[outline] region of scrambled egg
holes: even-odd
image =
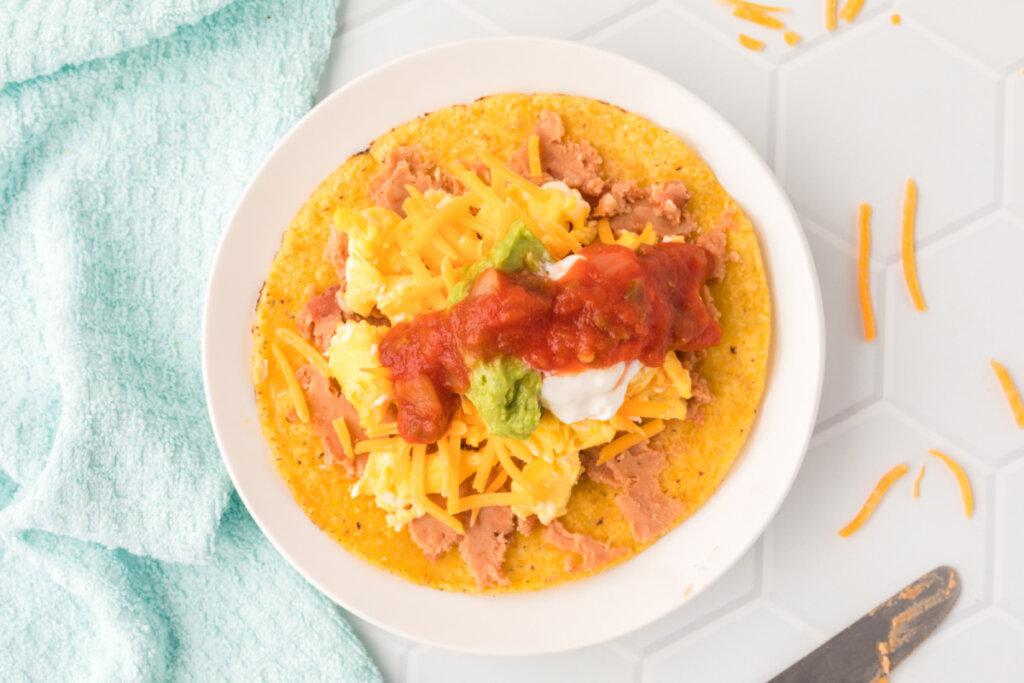
[[[422,312],[441,309],[462,268],[482,258],[515,221],[523,220],[556,259],[596,240],[599,224],[589,219],[590,207],[579,193],[556,181],[539,188],[505,177],[502,201],[496,201],[493,186],[486,197],[456,197],[436,191],[412,195],[405,205],[407,218],[377,206],[360,212],[340,208],[334,215],[335,228],[348,234],[347,286],[345,296],[350,309],[361,315],[382,314],[394,324]],[[530,437],[513,445],[512,453],[522,464],[520,481],[513,481],[509,489],[527,501],[512,508],[522,518],[534,514],[545,524],[565,513],[571,493],[581,473],[580,451],[609,444],[624,427],[625,417],[564,423],[547,411]],[[382,426],[393,399],[391,384],[378,358],[378,348],[389,327],[350,321],[339,326],[328,354],[331,372],[367,427]],[[352,496],[371,495],[387,515],[387,523],[396,530],[427,512],[414,495],[409,449],[393,432],[369,453],[364,473],[352,490]],[[688,373],[677,362],[673,377],[663,368],[642,368],[628,385],[626,400],[657,401],[666,415],[684,417],[690,392]],[[459,483],[472,476],[479,467],[499,467],[485,437],[470,439],[466,432],[460,454]],[[443,493],[444,459],[433,453],[427,455],[424,488],[426,494]],[[458,414],[452,428],[479,429],[471,414]],[[652,235],[629,236],[631,248],[651,240]],[[471,188],[476,179],[463,176],[459,178]]]

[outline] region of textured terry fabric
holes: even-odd
[[[234,678],[373,680],[379,677],[342,617],[272,550],[237,503],[226,513],[231,490],[206,417],[200,370],[200,315],[206,281],[221,230],[245,183],[281,135],[311,106],[334,27],[334,0],[132,0],[9,0],[0,4],[0,338],[0,649],[0,678],[63,680],[140,680]]]
[[[379,673],[337,610],[324,596],[302,584],[302,580],[283,562],[235,497],[223,519],[214,554],[204,566],[166,563],[36,531],[0,543],[0,564],[4,572],[0,587],[0,643],[5,658],[0,670],[2,680],[135,681],[279,680],[380,681]]]

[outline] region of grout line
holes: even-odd
[[[926,436],[933,445],[922,449],[922,454],[926,454],[927,448],[948,448],[955,451],[955,459],[961,463],[965,461],[978,470],[986,477],[996,471],[997,467],[977,457],[971,448],[966,447],[954,439],[941,434],[933,430],[919,418],[895,401],[885,402],[893,416],[910,428]]]
[[[871,300],[878,303],[875,314],[876,320],[876,346],[873,350],[875,358],[873,397],[879,401],[883,400],[891,388],[886,382],[887,370],[890,360],[886,350],[890,344],[890,339],[894,338],[895,334],[894,330],[890,325],[887,317],[889,308],[887,298],[889,286],[888,281],[888,272],[887,268],[882,268],[877,275],[873,274],[873,279],[877,284],[876,290],[877,294]]]
[[[856,425],[868,420],[882,412],[883,403],[876,400],[866,400],[857,404],[857,410],[852,410],[841,419],[830,419],[820,425],[815,431],[808,449],[815,448],[830,441],[838,436],[852,425]]]
[[[982,603],[995,604],[996,586],[997,579],[996,548],[999,503],[1002,499],[997,473],[993,471],[988,477],[987,487],[988,493],[984,502],[984,510],[988,520],[985,531],[985,558],[984,577],[985,583],[982,594]]]
[[[919,237],[915,230],[915,252],[918,257],[937,250],[948,242],[961,237],[965,231],[972,231],[978,228],[975,223],[1001,210],[998,199],[993,197],[982,206],[972,210],[949,223],[937,231],[925,237]],[[888,267],[901,264],[901,253],[899,249],[885,257],[885,264]],[[899,205],[902,206],[902,198]]]
[[[769,167],[774,169],[776,154],[778,107],[779,94],[778,77],[779,70],[776,65],[769,73],[768,119],[766,149],[767,163]]]
[[[808,218],[804,218],[804,214],[799,208],[797,210],[801,225],[805,230],[813,233],[819,238],[845,253],[856,265],[858,256],[858,250],[854,245],[827,229],[821,226],[819,222],[813,219]],[[878,264],[884,267],[883,263]]]
[[[1013,110],[1024,105],[1019,96],[1021,89],[1020,84],[1016,89],[1012,88],[1010,79],[1015,76],[1011,75],[1003,79],[1002,86],[1002,143],[999,150],[1002,157],[1002,163],[999,169],[1002,173],[1001,180],[1002,203],[1005,208],[1013,201],[1012,188],[1012,155],[1006,152],[1016,140],[1019,133],[1015,133],[1013,126]],[[1019,70],[1015,73],[1017,78],[1024,80],[1024,75]],[[1024,173],[1024,169],[1019,169],[1020,173]]]
[[[736,41],[735,34],[729,34],[709,20],[696,14],[691,14],[682,4],[670,4],[665,7],[678,17],[702,29],[706,36],[714,39],[756,64],[773,69],[777,67],[776,63],[763,52],[754,52],[743,47]]]
[[[940,46],[956,60],[967,64],[992,79],[1001,79],[1002,75],[999,70],[954,42],[915,17],[911,9],[910,22],[906,21],[906,16],[902,24],[909,30]]]
[[[748,592],[732,600],[726,602],[703,616],[676,630],[643,646],[641,650],[643,661],[656,652],[666,649],[675,644],[683,642],[709,625],[739,611],[756,600],[748,590]]]
[[[332,41],[337,39],[343,33],[351,29],[373,21],[404,3],[409,4],[406,0],[383,0],[375,7],[356,19],[346,21],[345,12],[340,12],[340,16],[337,16],[335,32],[332,37]],[[344,2],[339,5],[339,10],[348,7],[348,3]]]
[[[496,35],[510,35],[516,33],[487,16],[474,9],[473,4],[469,2],[462,2],[450,0],[441,0],[449,9],[458,14],[471,20],[483,28],[492,30]]]
[[[994,131],[995,141],[993,177],[993,200],[997,206],[1004,206],[1008,203],[1009,189],[1005,186],[1009,175],[1007,148],[1009,143],[1009,136],[1007,122],[1009,118],[1008,111],[1008,98],[1009,84],[1008,79],[1003,78],[998,81],[995,97],[996,102],[995,111]]]
[[[639,1],[621,9],[606,17],[597,21],[570,35],[567,39],[583,42],[596,35],[636,13],[642,11],[647,11],[655,7],[661,3],[656,0],[639,0]]]

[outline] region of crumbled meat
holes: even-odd
[[[715,401],[706,380],[702,375],[691,370],[691,397],[687,402],[687,412],[686,419],[696,420],[699,422],[702,417],[702,407]]]
[[[711,318],[716,322],[720,320],[721,316],[720,310],[715,306],[713,296],[709,288],[706,284],[702,286],[701,291],[702,299]]]
[[[529,536],[536,527],[539,522],[537,515],[530,515],[524,518],[522,517],[517,517],[516,520],[517,528],[520,533],[525,536]]]
[[[360,425],[357,411],[342,394],[333,381],[324,377],[310,365],[304,365],[298,368],[296,375],[306,394],[310,415],[310,425],[314,432],[322,439],[325,453],[329,462],[343,466],[349,477],[356,478],[361,475],[367,457],[364,453],[356,455],[355,459],[349,459],[345,454],[339,437],[332,423],[334,419],[343,418],[354,442],[368,437]]]
[[[712,267],[710,281],[721,281],[725,275],[727,262],[739,262],[740,258],[737,253],[727,251],[727,231],[735,227],[735,212],[726,210],[722,215],[715,227],[700,235],[695,239],[695,244],[704,248],[711,258]]]
[[[455,194],[458,188],[453,179],[442,168],[427,162],[421,150],[415,147],[398,147],[389,154],[385,166],[370,182],[370,191],[372,199],[377,205],[391,210],[404,217],[403,202],[410,196],[406,186],[412,186],[421,193],[431,189],[443,190]]]
[[[333,266],[339,283],[341,292],[339,294],[344,292],[347,281],[347,260],[349,255],[348,246],[349,239],[348,234],[339,230],[332,229],[329,234],[324,253],[324,257],[327,262]]]
[[[343,300],[342,291],[340,285],[335,285],[310,298],[296,316],[296,325],[299,331],[306,339],[310,340],[319,351],[324,352],[330,347],[331,340],[337,328],[346,318],[339,301]]]
[[[642,442],[601,465],[588,466],[588,475],[595,481],[619,487],[620,492],[615,501],[617,506],[630,526],[635,539],[640,542],[647,542],[667,531],[683,510],[683,503],[668,496],[662,491],[658,479],[659,474],[668,465],[664,451],[653,447],[647,442]]]
[[[410,521],[409,526],[410,534],[413,540],[420,548],[428,559],[433,562],[439,558],[452,546],[459,540],[460,536],[452,528],[430,515],[425,515]]]
[[[573,553],[580,556],[581,560],[579,564],[573,562],[572,558],[566,558],[565,569],[572,572],[581,571],[591,571],[620,556],[626,552],[626,548],[613,548],[585,534],[569,532],[558,520],[553,520],[542,532],[543,540],[566,552]]]
[[[530,171],[528,140],[512,154],[509,163],[513,170],[539,185],[555,180],[561,181],[571,188],[577,189],[586,197],[596,198],[603,193],[606,183],[601,174],[602,159],[599,153],[587,142],[569,142],[563,140],[565,129],[561,117],[553,111],[544,110],[540,114],[532,132],[539,137],[539,154],[542,173],[540,177],[531,176]]]
[[[689,199],[689,193],[685,185],[677,179],[664,183],[642,188],[632,181],[617,181],[612,183],[598,201],[592,214],[593,218],[607,218],[612,231],[617,235],[625,231],[641,233],[649,222],[657,234],[662,236],[683,234],[688,236],[695,227],[692,218],[684,209]]]
[[[502,566],[514,527],[514,516],[509,506],[489,506],[481,509],[474,524],[466,526],[466,532],[459,544],[460,555],[470,570],[479,586],[486,587],[494,584],[507,585],[509,581],[502,571]],[[463,517],[468,520],[468,514]]]

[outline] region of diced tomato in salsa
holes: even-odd
[[[398,433],[409,443],[431,443],[443,435],[460,394],[469,387],[467,361],[486,360],[502,355],[518,357],[535,369],[551,373],[573,373],[635,359],[651,367],[661,366],[669,350],[691,351],[716,345],[721,338],[721,328],[712,317],[701,295],[713,265],[707,251],[697,245],[667,242],[632,250],[620,245],[595,244],[581,249],[581,257],[560,280],[554,281],[526,271],[509,273],[490,268],[479,275],[468,296],[449,310],[422,314],[389,330],[380,347],[381,363],[392,370],[398,408]]]

